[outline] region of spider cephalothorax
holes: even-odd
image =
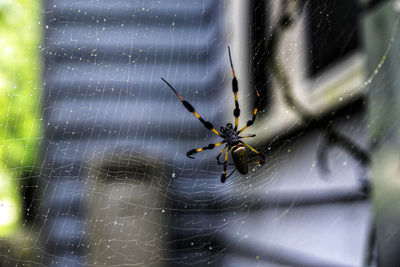
[[[226,127],[221,127],[220,130],[222,136],[226,142],[228,146],[229,147],[233,147],[233,146],[238,144],[239,142],[239,136],[236,130],[234,130],[232,125],[231,123],[227,123]]]
[[[244,127],[238,130],[238,124],[240,113],[238,98],[238,82],[234,70],[232,62],[230,50],[228,45],[228,52],[233,76],[232,83],[232,89],[234,94],[235,106],[233,113],[235,117],[235,126],[233,127],[232,123],[227,123],[225,127],[221,127],[219,132],[216,130],[211,122],[204,120],[196,111],[194,107],[180,96],[177,92],[165,79],[161,78],[172,90],[179,98],[184,106],[189,112],[193,113],[208,130],[210,130],[223,139],[221,142],[209,145],[202,148],[194,149],[187,151],[187,157],[194,159],[193,155],[204,150],[210,150],[222,144],[226,144],[217,156],[217,163],[223,165],[223,173],[221,176],[221,182],[223,182],[237,169],[242,174],[246,174],[248,171],[248,162],[247,158],[246,147],[259,156],[259,161],[253,163],[262,165],[265,161],[264,156],[256,150],[240,139],[254,137],[255,135],[253,134],[245,136],[238,135],[254,123],[258,109],[258,103],[256,106],[253,113],[252,119],[248,121]],[[228,159],[229,151],[231,151],[235,168],[228,176],[227,173]],[[223,163],[218,160],[225,150],[225,158]],[[256,88],[255,89],[258,99],[260,96]]]

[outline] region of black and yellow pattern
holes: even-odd
[[[218,164],[223,166],[223,172],[221,175],[221,182],[223,183],[237,170],[242,174],[248,173],[248,162],[246,147],[259,156],[259,161],[253,163],[261,165],[265,163],[265,159],[264,155],[242,141],[240,139],[255,137],[255,134],[251,134],[244,136],[238,135],[253,124],[260,106],[260,95],[253,82],[254,89],[257,95],[258,100],[255,108],[254,109],[252,119],[247,121],[246,125],[242,129],[238,131],[240,112],[238,97],[238,81],[235,74],[231,56],[230,48],[228,45],[229,58],[233,76],[232,83],[232,90],[234,94],[235,107],[233,113],[235,120],[235,126],[233,127],[232,123],[227,123],[225,127],[221,126],[220,131],[216,130],[211,122],[205,120],[199,115],[191,104],[182,98],[174,88],[163,78],[161,78],[171,89],[180,100],[186,109],[190,112],[207,128],[223,139],[223,141],[214,144],[212,143],[202,148],[192,149],[187,152],[187,157],[194,159],[193,155],[197,154],[199,152],[207,150],[211,150],[220,145],[225,144],[222,150],[218,154],[216,158]],[[236,167],[227,176],[227,169],[228,165],[233,165]],[[229,153],[232,152],[233,163],[228,163]],[[220,158],[225,151],[224,161],[220,163]]]
[[[195,158],[191,156],[200,152],[206,150],[210,150],[220,145],[225,143],[227,141],[223,141],[215,144],[210,144],[207,146],[202,148],[194,149],[191,150],[187,152],[187,156],[190,158],[194,159]]]
[[[240,142],[246,146],[255,153],[259,156],[259,162],[254,162],[254,163],[262,165],[265,163],[265,156],[261,153],[259,152],[255,149],[249,145],[243,142]]]
[[[239,139],[251,138],[257,136],[254,134],[250,134],[246,136],[239,136]]]
[[[257,102],[255,107],[253,113],[252,119],[247,121],[246,125],[241,129],[237,132],[239,133],[243,132],[245,130],[252,125],[253,125],[254,121],[255,121],[258,110],[258,108],[260,105],[260,95],[254,84],[253,84],[255,92],[256,92],[257,98]]]
[[[196,118],[198,118],[203,125],[209,130],[210,130],[216,134],[216,135],[221,136],[221,134],[216,130],[211,122],[207,121],[206,121],[196,112],[194,107],[188,102],[182,98],[172,86],[163,78],[161,78],[172,90],[178,97],[181,101],[185,108],[190,112],[194,114]]]
[[[228,177],[227,178],[226,172],[227,174],[228,157],[229,151],[231,150],[226,150],[224,163],[222,164],[224,165],[223,168],[223,174],[221,176],[221,182],[224,183]]]
[[[230,48],[228,45],[228,50],[230,63],[232,71],[233,78],[232,81],[232,90],[234,94],[235,108],[233,112],[233,114],[235,117],[235,128],[233,129],[237,130],[238,126],[240,111],[238,99],[238,81],[236,77],[233,65],[231,55]]]
[[[217,159],[217,163],[220,165],[224,164],[221,162],[220,161],[219,159],[220,157],[227,147],[226,145],[220,152],[217,156],[216,159]]]

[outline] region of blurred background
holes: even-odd
[[[399,33],[400,1],[390,0],[256,0],[135,0],[46,0],[33,2],[24,0],[0,0],[0,266],[374,266],[398,266],[400,262],[400,193],[400,141],[400,99],[398,62],[400,49]],[[256,122],[244,133],[256,136],[247,142],[266,156],[266,163],[262,166],[250,164],[248,175],[233,174],[223,185],[220,181],[222,167],[215,161],[221,147],[198,153],[193,161],[186,156],[186,152],[220,140],[185,109],[160,77],[172,84],[183,98],[190,102],[204,119],[211,121],[217,129],[233,121],[234,99],[231,86],[232,78],[227,48],[229,44],[239,84],[240,126],[251,118],[257,99],[250,81],[259,89],[261,100]]]

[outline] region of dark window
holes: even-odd
[[[267,46],[269,40],[268,35],[268,23],[269,7],[266,0],[252,0],[250,3],[251,12],[250,37],[251,43],[250,47],[251,59],[251,79],[255,84],[261,96],[261,104],[264,108],[264,110],[269,108],[270,104],[269,101],[272,100],[268,97],[270,94],[270,75],[267,63],[267,59],[271,56]],[[254,104],[258,101],[254,98]]]
[[[309,46],[309,74],[312,76],[323,70],[328,66],[344,57],[359,47],[360,43],[359,38],[359,29],[358,20],[359,10],[358,1],[352,0],[339,0],[335,1],[329,0],[312,0],[306,3],[309,26],[308,42]]]

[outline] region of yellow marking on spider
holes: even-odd
[[[225,162],[227,162],[228,161],[228,157],[229,151],[228,149],[225,154]],[[225,167],[223,173],[224,171],[224,175],[226,175],[226,172]]]
[[[200,148],[196,149],[196,152],[200,152],[204,150],[206,148],[207,149],[209,148],[207,147],[203,148]],[[224,143],[222,142],[221,142],[214,144],[214,145],[213,149],[214,148]]]
[[[197,112],[194,111],[193,113],[196,117],[197,118],[198,118],[199,120],[200,116]]]
[[[238,133],[240,133],[246,129],[248,128],[248,126],[244,126]]]
[[[211,131],[212,131],[219,136],[221,136],[219,132],[214,128],[212,128]]]
[[[243,144],[249,148],[254,152],[257,154],[259,154],[259,152],[249,145],[243,142]]]
[[[220,157],[227,147],[226,145],[220,152],[217,157],[218,159],[218,164],[219,162],[219,157]]]
[[[255,116],[258,110],[258,108],[255,108],[253,113]]]
[[[227,147],[225,146],[221,151],[219,154],[220,155],[224,152]]]
[[[234,97],[235,101],[238,101],[238,94],[236,93],[234,93]]]

